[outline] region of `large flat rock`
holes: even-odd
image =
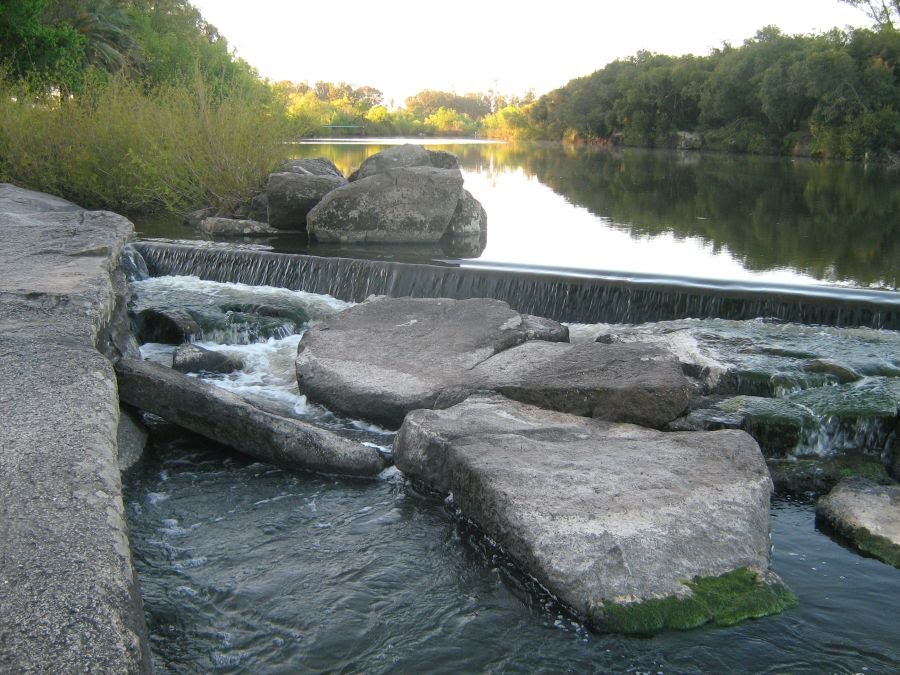
[[[650,344],[616,344],[584,343],[575,345],[533,341],[497,355],[481,364],[473,371],[472,376],[480,389],[497,391],[510,398],[553,410],[614,421],[624,421],[651,427],[660,427],[684,413],[689,405],[691,387],[674,355],[662,346]]]
[[[471,370],[497,353],[531,339],[564,339],[567,331],[558,324],[521,315],[501,301],[485,299],[456,300],[377,297],[334,315],[307,331],[299,344],[296,365],[300,391],[342,413],[397,426],[409,410],[434,407],[439,397],[449,390],[456,392],[465,387]]]
[[[503,302],[485,299],[457,300],[443,299],[377,298],[335,315],[305,333],[298,348],[297,373],[300,391],[343,413],[398,426],[407,412],[420,408],[447,408],[477,391],[499,391],[510,398],[573,414],[660,427],[683,413],[689,405],[690,385],[673,354],[654,344],[567,344],[567,329],[553,321],[516,313]]]
[[[116,454],[119,408],[113,366],[95,349],[116,311],[116,269],[123,246],[133,232],[132,224],[117,214],[85,211],[64,200],[0,183],[0,543],[0,669],[4,672],[142,672],[150,670],[141,605],[133,575]]]
[[[402,471],[451,496],[464,515],[473,520],[528,573],[582,617],[598,627],[643,632],[696,625],[711,620],[727,623],[780,610],[789,597],[769,571],[769,501],[772,487],[762,454],[752,437],[741,431],[667,433],[564,414],[510,401],[496,394],[479,394],[447,410],[417,410],[408,415],[394,443],[395,462]],[[717,610],[703,598],[706,582],[728,584],[738,579],[743,589]],[[746,600],[745,612],[737,608]]]

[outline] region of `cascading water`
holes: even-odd
[[[900,329],[900,297],[895,293],[858,290],[704,283],[682,279],[604,277],[583,272],[573,275],[537,270],[497,269],[415,264],[283,254],[211,245],[202,246],[140,241],[133,246],[143,256],[152,275],[190,274],[209,280],[273,286],[331,295],[344,300],[359,302],[374,293],[394,296],[467,298],[488,297],[506,301],[519,311],[569,322],[637,323],[678,319],[686,317],[748,319],[764,316],[798,323]]]

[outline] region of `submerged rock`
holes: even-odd
[[[777,492],[805,496],[826,494],[842,480],[851,477],[861,477],[882,485],[893,483],[884,466],[878,458],[861,454],[849,454],[836,457],[816,457],[771,459],[767,462],[774,485]]]
[[[206,235],[227,237],[232,236],[270,236],[281,232],[269,226],[265,223],[253,220],[218,217],[206,217],[200,223],[198,229]]]
[[[718,403],[714,408],[727,414],[739,416],[742,420],[741,427],[750,433],[758,442],[767,457],[788,455],[805,443],[818,425],[816,417],[806,408],[785,399],[750,396],[736,396]]]
[[[201,330],[200,326],[188,310],[173,308],[149,308],[139,312],[135,319],[135,330],[138,338],[142,343],[153,342],[176,345],[188,341],[194,336],[200,334]]]
[[[741,431],[667,433],[544,410],[493,395],[478,394],[447,410],[414,410],[406,418],[394,442],[394,459],[400,470],[453,497],[454,503],[532,576],[579,615],[598,628],[648,634],[669,628],[688,628],[711,621],[727,624],[781,610],[792,598],[769,569],[769,501],[772,485],[759,448],[749,435]],[[729,589],[712,604],[710,587]]]
[[[244,366],[240,358],[224,353],[203,348],[197,345],[186,343],[179,346],[174,350],[172,368],[182,373],[197,372],[228,373],[239,370]]]
[[[859,550],[896,567],[900,568],[900,485],[879,485],[863,478],[850,478],[842,481],[827,495],[817,502],[817,517],[832,526],[837,534]]]
[[[385,468],[386,462],[375,448],[349,441],[336,434],[293,418],[285,417],[261,410],[232,393],[151,362],[122,359],[116,367],[121,400],[253,457],[287,468],[356,475],[375,475]]]

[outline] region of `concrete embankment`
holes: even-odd
[[[110,335],[125,282],[117,267],[122,248],[134,230],[130,222],[114,213],[85,211],[63,200],[0,183],[0,672],[92,672],[137,673],[151,671],[140,599],[133,572],[117,459],[118,394],[113,366],[106,354],[116,352]]]

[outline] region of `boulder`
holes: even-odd
[[[234,219],[214,216],[203,218],[198,227],[199,231],[206,235],[227,237],[240,236],[269,236],[278,234],[282,231],[271,227],[264,222],[244,219]]]
[[[350,183],[392,169],[404,167],[431,167],[459,171],[459,165],[455,156],[451,153],[440,151],[430,151],[419,145],[406,144],[392,147],[369,156],[349,178]]]
[[[684,413],[689,405],[691,387],[672,353],[654,344],[618,344],[586,343],[575,345],[534,341],[523,344],[484,361],[471,371],[470,388],[497,391],[512,399],[554,410],[613,421],[624,421],[651,427],[661,427]]]
[[[450,222],[441,239],[441,248],[446,255],[458,257],[479,257],[484,250],[487,240],[487,215],[481,203],[470,194],[467,190],[463,189],[462,194]]]
[[[142,458],[148,439],[148,430],[140,421],[137,415],[127,408],[120,406],[120,412],[117,430],[117,459],[120,472],[124,472],[139,463]]]
[[[323,157],[316,157],[314,158],[294,159],[286,161],[279,167],[278,172],[290,172],[304,175],[323,176],[329,176],[338,178],[344,180],[345,178],[341,172],[330,159]]]
[[[319,241],[345,242],[418,243],[435,243],[441,241],[456,211],[462,192],[463,177],[459,171],[429,167],[400,167],[372,175],[331,191],[307,215],[307,231]]]
[[[300,391],[349,416],[360,417],[395,426],[399,425],[406,413],[417,408],[432,408],[445,390],[457,391],[465,385],[469,371],[495,354],[530,339],[560,339],[568,335],[562,327],[551,321],[540,322],[523,316],[501,301],[486,299],[451,300],[376,297],[330,317],[306,331],[299,344],[296,366]]]
[[[239,370],[244,366],[240,358],[226,353],[210,350],[188,343],[177,346],[173,353],[172,367],[177,371],[184,373],[208,372],[215,373],[228,373]]]
[[[151,342],[176,345],[188,341],[194,336],[200,334],[201,330],[200,326],[191,314],[184,309],[172,308],[149,308],[139,312],[134,321],[136,334],[142,343]]]
[[[375,448],[349,441],[334,433],[292,418],[280,416],[257,408],[233,393],[151,362],[123,359],[116,366],[121,400],[133,406],[160,416],[169,421],[258,459],[293,470],[297,469],[356,475],[375,475],[385,468],[386,461]]]
[[[867,479],[854,477],[843,480],[827,495],[818,501],[816,510],[817,518],[832,527],[838,535],[857,549],[896,567],[900,568],[900,485],[879,485]]]
[[[782,610],[792,599],[769,568],[769,502],[772,486],[763,458],[753,438],[741,431],[667,433],[549,411],[493,395],[478,394],[447,410],[415,410],[406,417],[392,448],[396,465],[407,475],[451,496],[463,515],[478,524],[519,566],[586,621],[601,629],[648,634],[669,628],[688,628],[711,621],[725,624]]]
[[[254,221],[268,223],[268,197],[267,193],[263,192],[254,196],[251,200],[248,209],[247,218]]]
[[[307,216],[311,209],[319,203],[326,194],[346,184],[346,180],[337,176],[304,174],[293,172],[269,174],[266,190],[267,200],[267,221],[270,227],[281,230],[304,230],[306,226]]]

